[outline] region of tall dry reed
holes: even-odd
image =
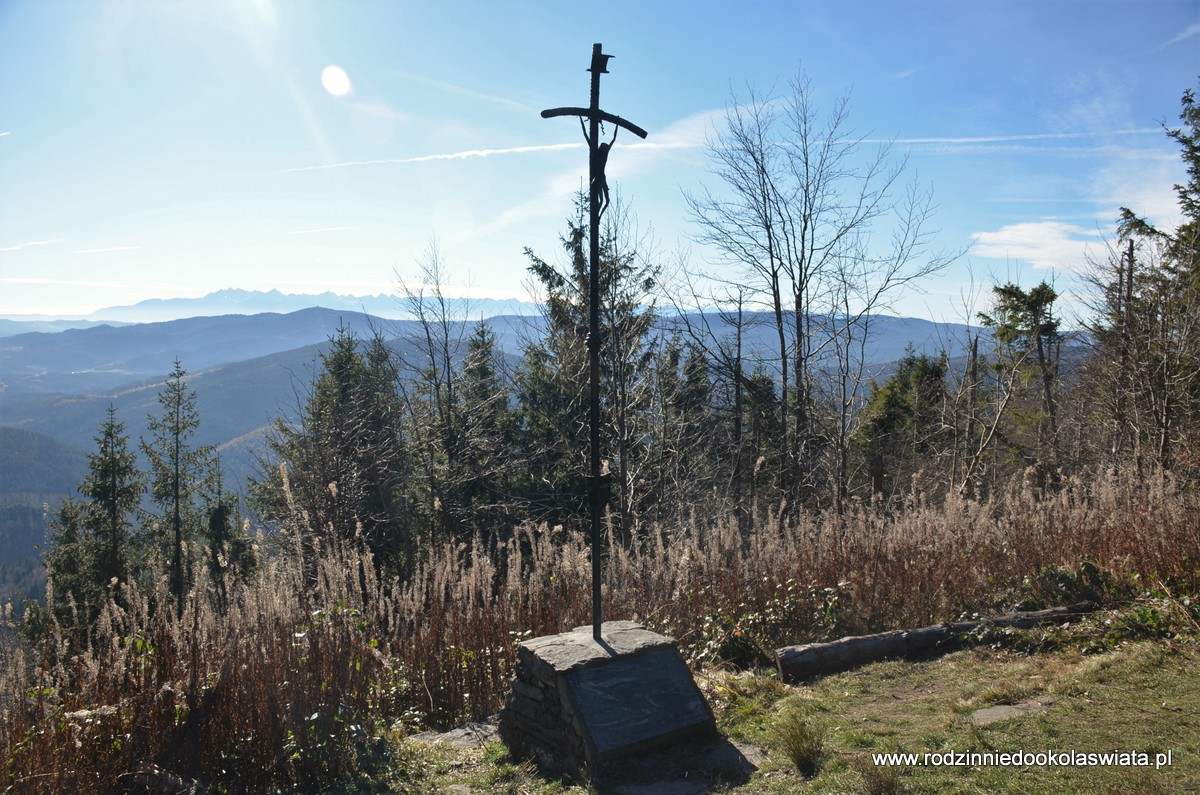
[[[110,600],[83,648],[70,648],[65,630],[51,624],[32,646],[20,640],[9,614],[0,642],[0,736],[6,784],[16,792],[113,792],[152,764],[236,793],[274,789],[312,790],[387,763],[385,735],[418,719],[435,728],[493,714],[507,695],[516,640],[590,622],[590,563],[583,537],[560,528],[522,527],[501,544],[457,543],[425,549],[405,581],[380,582],[371,557],[348,546],[323,547],[313,538],[275,551],[250,583],[227,582],[227,604],[219,607],[207,582],[199,581],[181,614],[152,608],[169,600],[162,577],[148,590],[125,587]],[[1015,487],[1005,498],[982,504],[953,496],[937,507],[915,499],[900,513],[886,514],[864,504],[843,515],[806,515],[780,529],[774,520],[743,536],[731,520],[647,532],[629,547],[614,547],[606,563],[603,597],[606,618],[635,618],[676,637],[692,661],[763,661],[774,645],[857,631],[926,624],[975,610],[996,610],[1087,595],[1115,599],[1160,578],[1194,594],[1200,584],[1200,503],[1163,476],[1140,482],[1114,476],[1089,484],[1075,482],[1045,500]]]

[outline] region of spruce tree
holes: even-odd
[[[403,409],[397,391],[397,368],[393,353],[379,333],[364,344],[352,332],[340,328],[321,357],[321,368],[308,395],[300,397],[297,419],[276,418],[267,436],[267,450],[259,463],[260,473],[250,484],[251,506],[264,519],[301,535],[308,551],[314,550],[313,537],[330,535],[350,542],[360,538],[383,564],[398,569],[411,551],[412,534],[406,495],[410,465],[402,425]]]
[[[918,356],[910,345],[895,372],[881,384],[871,383],[870,397],[859,418],[859,425],[851,441],[852,449],[862,458],[872,494],[886,497],[909,490],[916,472],[937,466],[937,456],[946,446],[946,430],[941,421],[941,413],[946,394],[947,360],[943,357],[935,359],[922,354]]]
[[[587,253],[586,196],[578,195],[575,214],[561,240],[566,260],[560,267],[526,249],[530,270],[545,292],[547,330],[544,338],[526,347],[517,382],[518,411],[527,443],[524,460],[529,463],[526,495],[536,519],[559,523],[584,514],[587,494],[588,305],[589,265]],[[600,298],[601,446],[606,463],[605,486],[618,529],[624,536],[632,531],[645,505],[647,470],[652,464],[648,441],[653,408],[654,309],[652,295],[660,268],[639,254],[634,223],[618,200],[606,212],[599,248]]]
[[[1178,144],[1187,176],[1184,183],[1174,185],[1183,221],[1175,230],[1157,227],[1128,208],[1122,208],[1117,230],[1124,251],[1116,252],[1095,280],[1102,296],[1091,329],[1098,343],[1094,361],[1109,394],[1112,437],[1110,451],[1119,457],[1128,446],[1140,472],[1145,464],[1191,478],[1200,477],[1200,336],[1200,109],[1193,88],[1182,93],[1179,128],[1165,128],[1166,135]],[[1112,361],[1120,362],[1120,367],[1105,366]]]
[[[89,470],[79,490],[90,502],[88,523],[92,538],[97,545],[95,560],[95,575],[101,584],[127,579],[133,527],[130,518],[137,508],[145,487],[134,452],[128,449],[128,437],[123,424],[117,421],[115,408],[110,404],[106,419],[95,438],[98,451],[89,457]]]
[[[486,323],[480,321],[467,341],[466,355],[455,375],[459,383],[456,393],[461,408],[456,412],[461,426],[455,438],[460,449],[455,457],[458,463],[455,486],[466,526],[486,537],[505,532],[519,520],[511,500],[511,492],[516,482],[514,469],[515,419],[509,407],[509,394],[497,365],[494,334]]]
[[[81,631],[96,619],[109,587],[129,579],[131,559],[136,552],[131,517],[136,510],[144,489],[142,474],[137,467],[135,454],[129,450],[123,424],[117,421],[115,409],[111,406],[95,437],[97,450],[88,457],[88,472],[78,489],[82,498],[69,498],[61,503],[50,522],[51,533],[45,559],[47,571],[53,583],[53,603],[49,605],[61,625],[73,631]]]
[[[213,488],[205,500],[204,512],[206,519],[204,531],[209,574],[218,605],[224,607],[226,600],[226,577],[244,578],[250,574],[257,565],[253,545],[247,533],[243,531],[237,518],[237,500],[226,495],[223,488],[223,475],[218,455],[214,467]]]
[[[1012,283],[993,287],[994,304],[992,313],[980,313],[979,317],[984,326],[990,327],[999,346],[998,370],[1015,373],[1019,378],[1015,386],[1024,386],[1029,379],[1036,379],[1038,398],[1029,401],[1038,408],[1029,412],[1036,426],[1034,444],[1023,443],[1010,435],[1011,448],[1026,462],[1036,467],[1042,479],[1053,478],[1059,461],[1058,414],[1058,384],[1059,362],[1063,339],[1054,310],[1057,292],[1044,281],[1027,291]]]
[[[162,512],[149,518],[150,535],[158,552],[169,565],[169,586],[180,614],[191,582],[191,564],[189,547],[204,526],[200,502],[211,475],[213,450],[210,446],[194,444],[199,422],[195,391],[187,387],[185,370],[177,360],[158,397],[161,415],[148,417],[149,440],[143,438],[141,447],[150,464],[150,492],[152,501]]]
[[[48,546],[43,555],[48,577],[48,607],[57,622],[69,635],[77,639],[99,611],[101,590],[95,576],[95,545],[88,541],[86,526],[89,505],[79,499],[68,497],[62,501],[49,522]]]

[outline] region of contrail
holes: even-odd
[[[8,247],[0,248],[0,251],[17,251],[25,248],[37,246],[49,245],[61,242],[64,239],[60,239],[44,240],[34,241],[23,243]]]
[[[1120,136],[1152,134],[1162,133],[1160,128],[1142,128],[1137,129],[1068,133],[1048,133],[969,137],[940,137],[897,139],[876,139],[864,140],[863,143],[928,144],[953,144],[998,143],[1041,140],[1056,140],[1086,138],[1110,135]]]
[[[297,167],[282,170],[283,173],[322,170],[357,166],[403,164],[442,160],[453,160],[477,157],[486,157],[499,154],[515,154],[584,148],[584,143],[565,143],[563,144],[535,145],[493,149],[476,149],[450,153],[426,155],[406,158],[354,161],[314,166]]]

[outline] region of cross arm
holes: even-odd
[[[644,129],[618,116],[602,111],[595,111],[598,120],[605,121],[628,130],[644,140],[648,134]],[[544,110],[540,114],[542,118],[549,118],[572,115],[591,119],[593,112],[589,108],[564,107]]]

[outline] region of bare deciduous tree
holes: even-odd
[[[740,269],[773,314],[778,345],[776,364],[779,416],[786,449],[779,462],[784,516],[812,496],[817,480],[812,468],[820,439],[813,419],[817,366],[837,340],[844,355],[854,346],[846,338],[860,331],[863,318],[886,307],[898,291],[944,267],[956,255],[930,252],[932,196],[914,184],[905,191],[899,190],[906,158],[894,156],[890,145],[876,145],[849,129],[849,97],[842,95],[822,114],[811,82],[802,72],[792,82],[787,96],[761,95],[751,87],[746,102],[733,101],[723,126],[709,142],[711,172],[722,184],[687,195],[697,241],[710,247],[724,262]]]

